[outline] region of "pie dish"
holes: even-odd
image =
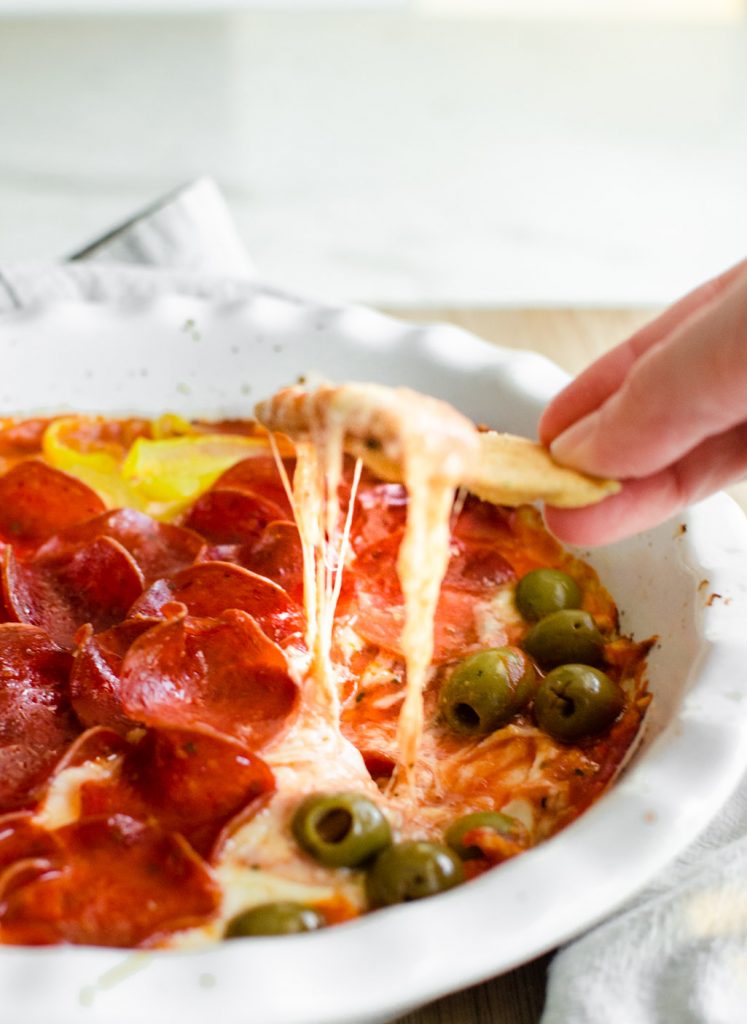
[[[506,969],[556,944],[601,917],[642,884],[706,823],[738,779],[746,761],[747,727],[737,712],[744,645],[740,640],[745,600],[739,581],[747,564],[743,517],[726,498],[719,497],[643,537],[598,553],[591,559],[623,612],[623,628],[641,638],[657,632],[660,643],[650,657],[649,676],[654,699],[640,747],[624,777],[588,814],[552,840],[464,888],[414,906],[390,909],[324,934],[233,943],[199,952],[129,954],[91,949],[4,949],[0,955],[0,977],[15,1018],[38,1021],[199,1019],[218,1011],[224,1019],[295,1022],[384,1020],[432,997]],[[450,328],[413,329],[363,310],[323,308],[259,287],[247,303],[221,307],[170,296],[144,307],[114,308],[90,304],[56,306],[7,318],[0,327],[0,347],[5,367],[0,413],[26,413],[74,409],[116,414],[155,414],[167,407],[187,416],[246,416],[254,401],[303,374],[412,385],[451,401],[480,422],[518,433],[533,433],[539,410],[564,377],[540,357],[504,352]],[[459,944],[442,940],[458,933]]]

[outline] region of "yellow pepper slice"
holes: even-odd
[[[157,502],[185,502],[195,498],[209,488],[226,469],[245,458],[270,452],[266,438],[224,434],[190,434],[192,435],[155,440],[140,438],[135,441],[125,459],[122,468],[122,480],[144,499]]]
[[[137,492],[133,491],[122,478],[121,471],[124,455],[115,454],[116,446],[103,447],[99,450],[82,451],[68,443],[66,438],[80,423],[81,417],[63,417],[52,422],[45,430],[42,441],[43,455],[50,465],[74,476],[93,488],[110,507],[132,507],[143,510],[143,503]]]

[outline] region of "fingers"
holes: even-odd
[[[577,545],[592,546],[610,543],[659,524],[686,506],[741,478],[747,471],[747,424],[741,424],[728,432],[708,439],[676,463],[651,476],[627,481],[619,493],[596,505],[580,509],[545,509],[545,516],[548,527],[560,540]]]
[[[707,304],[635,361],[615,391],[602,405],[564,431],[551,444],[551,453],[559,462],[590,473],[624,479],[649,476],[680,459],[707,438],[721,433],[747,419],[747,275],[728,288],[717,303]]]
[[[692,291],[635,334],[599,359],[580,375],[553,400],[543,414],[539,429],[541,443],[548,445],[569,426],[599,407],[619,386],[637,360],[652,347],[660,342],[696,312],[724,293],[747,269],[747,259]]]

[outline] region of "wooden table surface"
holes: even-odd
[[[397,310],[394,315],[404,319],[426,322],[439,320],[457,324],[489,340],[507,347],[539,351],[574,375],[598,356],[643,324],[652,314],[651,310],[567,309],[562,310],[428,309],[424,310]],[[547,971],[553,955],[548,955],[491,981],[441,1000],[401,1019],[397,1024],[537,1024],[542,1013]],[[741,484],[730,492],[747,509],[747,484]]]

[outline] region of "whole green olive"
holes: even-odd
[[[301,847],[322,864],[333,867],[357,867],[391,843],[391,831],[388,821],[377,805],[366,796],[355,792],[312,795],[304,799],[295,811],[291,825],[294,836]]]
[[[459,858],[450,848],[439,844],[422,841],[406,841],[390,846],[378,855],[367,875],[367,894],[370,907],[381,907],[423,898],[448,890],[464,881],[464,873]]]
[[[562,742],[572,742],[601,733],[613,723],[624,707],[625,699],[621,688],[602,671],[584,664],[567,664],[554,669],[542,681],[535,696],[534,713],[538,725],[553,738]]]
[[[275,936],[302,933],[316,930],[324,926],[326,920],[316,911],[310,907],[291,901],[279,901],[259,905],[244,911],[232,918],[226,926],[224,937],[228,939],[253,936]]]
[[[531,621],[537,621],[554,612],[565,609],[576,609],[580,607],[582,599],[581,589],[576,581],[566,573],[560,570],[548,568],[541,568],[530,571],[519,581],[516,590],[516,604],[523,617]]]
[[[457,665],[442,687],[439,703],[442,716],[453,731],[467,735],[480,735],[489,733],[502,726],[527,705],[532,696],[537,675],[530,660],[521,649],[514,647],[503,647],[481,651],[466,658]]]
[[[562,664],[575,662],[592,665],[602,664],[604,640],[591,614],[585,611],[572,609],[565,609],[550,614],[542,619],[528,632],[523,641],[523,647],[537,662],[544,669],[550,669]]]
[[[456,819],[446,831],[444,837],[448,845],[462,860],[473,859],[481,856],[482,852],[476,845],[464,845],[464,837],[469,833],[477,829],[483,829],[491,831],[512,840],[520,840],[525,832],[523,825],[514,818],[499,812],[474,812]]]

